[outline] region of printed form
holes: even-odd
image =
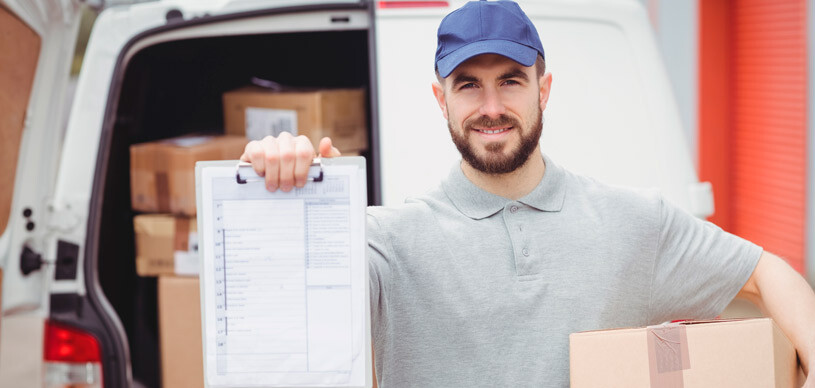
[[[324,179],[288,193],[266,191],[263,181],[236,184],[234,165],[221,176],[212,168],[203,171],[204,206],[210,206],[209,215],[204,208],[204,228],[211,240],[204,252],[204,308],[206,375],[209,386],[365,386],[366,333],[367,275],[364,253],[364,205],[353,199],[359,196],[358,168],[346,166],[325,166]]]

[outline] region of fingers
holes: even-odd
[[[280,157],[279,160],[279,188],[285,192],[291,191],[294,185],[295,150],[294,138],[288,132],[284,132],[279,135],[278,148]]]
[[[246,162],[251,162],[251,159],[249,155],[250,151],[250,146],[252,146],[254,142],[255,141],[252,141],[246,144],[244,151],[240,157],[239,161]]]
[[[277,190],[279,183],[279,173],[280,157],[278,140],[273,137],[267,135],[261,142],[262,147],[260,152],[253,156],[253,166],[257,163],[263,165],[263,167],[265,174],[258,174],[265,177],[266,190],[273,191]],[[255,167],[256,172],[259,170]]]
[[[333,147],[331,139],[327,137],[325,137],[320,140],[319,147],[321,157],[331,158],[332,157],[337,157],[342,156],[340,152],[337,148]]]
[[[250,162],[258,175],[265,177],[266,190],[273,191],[280,189],[285,192],[289,192],[295,187],[303,187],[307,181],[309,169],[315,155],[314,147],[308,138],[304,136],[294,137],[284,132],[277,138],[268,136],[261,140],[248,143],[241,158],[242,161]],[[332,146],[329,139],[326,150],[328,156],[339,156],[339,152]]]
[[[264,156],[265,158],[264,143],[265,139],[261,141],[252,141],[247,144],[243,153],[239,159],[242,161],[251,163],[256,173],[260,176],[264,176],[265,171]]]
[[[294,179],[296,187],[301,188],[305,185],[307,180],[309,169],[315,155],[313,146],[308,138],[302,135],[295,138],[295,151],[294,149],[295,156]]]

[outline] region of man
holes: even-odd
[[[371,300],[377,376],[382,387],[452,387],[569,386],[568,335],[576,331],[625,326],[643,326],[680,318],[709,318],[717,315],[737,294],[756,303],[779,324],[795,344],[806,372],[812,361],[815,344],[815,295],[804,280],[781,260],[757,246],[691,216],[668,203],[655,193],[613,187],[567,172],[541,153],[539,139],[553,76],[545,71],[544,53],[537,31],[516,3],[508,2],[472,2],[447,16],[439,27],[436,67],[439,80],[432,89],[463,159],[438,189],[395,208],[369,208],[368,219]],[[242,159],[251,162],[271,190],[303,187],[314,151],[307,138],[283,135],[249,143]],[[319,148],[325,157],[340,155],[325,138]]]

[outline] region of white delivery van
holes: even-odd
[[[19,135],[19,159],[4,174],[13,173],[12,196],[0,239],[0,261],[4,271],[2,305],[5,315],[27,310],[43,316],[46,328],[43,380],[47,386],[127,387],[159,385],[155,279],[135,276],[132,215],[129,184],[129,145],[191,133],[223,131],[222,93],[258,77],[294,86],[363,87],[367,97],[369,196],[372,204],[395,205],[438,184],[458,157],[431,91],[436,28],[443,16],[464,3],[460,1],[400,0],[369,1],[333,0],[222,0],[154,1],[108,7],[97,17],[69,113],[61,109],[77,25],[79,0],[0,0],[0,16],[18,21],[19,42],[37,41],[37,55],[6,61],[36,71],[29,89],[14,92],[28,100],[23,106],[24,118],[15,129],[0,128]],[[543,150],[559,164],[610,183],[660,188],[669,200],[701,217],[713,212],[709,185],[698,182],[667,78],[644,10],[636,0],[543,0],[521,2],[538,29],[546,52],[547,66],[554,78],[542,136]],[[62,353],[56,337],[70,340],[75,346]],[[62,113],[68,114],[67,129],[61,126]]]

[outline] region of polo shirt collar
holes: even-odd
[[[505,207],[511,200],[507,198],[490,193],[478,187],[466,177],[460,167],[460,163],[456,163],[451,170],[449,176],[442,184],[442,188],[457,209],[467,216],[473,219],[481,219],[491,216]],[[565,196],[564,170],[551,161],[549,157],[543,155],[546,170],[542,179],[533,191],[517,201],[541,211],[557,212],[562,209]]]

